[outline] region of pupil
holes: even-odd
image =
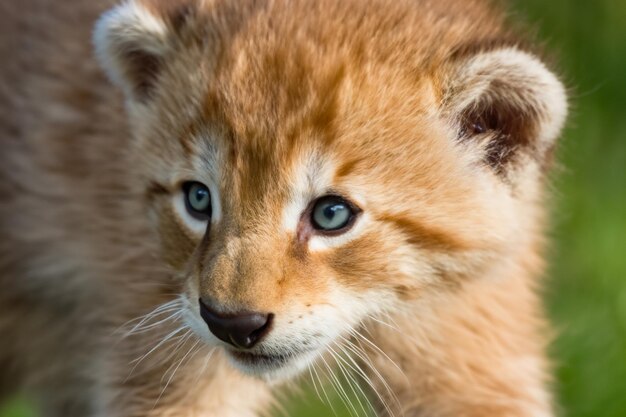
[[[200,203],[206,196],[206,192],[204,190],[200,189],[201,190],[197,190],[196,194],[196,198]]]
[[[324,209],[324,214],[327,219],[332,220],[334,217],[336,213],[336,211],[340,209],[340,207],[339,205],[335,205],[333,206],[329,206]]]
[[[333,205],[330,205],[324,208],[323,213],[323,214],[326,218],[328,221],[332,221],[339,213],[346,210],[345,206],[341,204],[337,204]]]

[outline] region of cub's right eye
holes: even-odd
[[[202,183],[196,182],[187,182],[183,184],[183,188],[185,201],[185,206],[189,214],[196,219],[202,221],[210,221],[212,214],[211,194],[208,187]]]
[[[353,223],[359,210],[352,204],[340,196],[332,195],[328,195],[322,197],[315,201],[311,213],[311,223],[314,229],[322,233],[329,235],[334,235],[342,233],[348,230]]]

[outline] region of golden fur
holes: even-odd
[[[19,387],[35,397],[45,416],[143,417],[150,416],[256,416],[267,410],[281,385],[267,382],[289,378],[308,367],[322,374],[341,348],[356,358],[336,359],[362,383],[378,415],[434,417],[547,417],[553,415],[545,353],[546,328],[536,290],[542,270],[544,176],[567,109],[562,85],[512,32],[498,7],[482,0],[240,0],[136,0],[122,4],[98,20],[92,50],[91,35],[99,15],[114,5],[106,1],[63,2],[26,0],[0,4],[0,196],[0,387],[7,393]],[[240,310],[274,313],[274,328],[256,349],[262,353],[291,354],[306,346],[311,354],[282,368],[254,367],[237,362],[226,345],[212,336],[197,314],[199,296],[228,313]],[[352,229],[340,236],[319,236],[305,222],[308,203],[331,191],[349,198],[362,210]],[[180,208],[182,182],[194,180],[209,184],[216,206],[208,232],[196,228]],[[118,88],[107,82],[100,65]]]

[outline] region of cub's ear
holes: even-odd
[[[542,167],[548,162],[552,149],[564,123],[567,111],[567,101],[564,87],[537,57],[513,47],[509,47],[458,56],[453,59],[444,83],[443,105],[445,113],[450,117],[458,131],[459,140],[478,147],[484,161],[498,173],[508,176],[512,168],[533,161]]]
[[[156,14],[150,11],[137,0],[130,0],[106,12],[97,22],[94,33],[94,41],[99,62],[113,82],[122,88],[129,99],[141,102],[149,98],[155,86],[168,51],[168,27],[164,20]]]

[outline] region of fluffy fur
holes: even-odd
[[[45,416],[143,417],[154,416],[258,416],[269,408],[280,381],[308,370],[312,379],[334,372],[351,380],[354,392],[368,395],[355,412],[427,417],[547,417],[553,415],[545,353],[546,328],[536,290],[543,267],[544,179],[567,110],[563,85],[508,28],[500,9],[483,0],[240,0],[130,0],[97,17],[114,5],[101,1],[55,3],[43,0],[0,3],[0,196],[0,366],[0,386],[5,394],[19,387],[35,397]],[[273,328],[253,353],[288,357],[286,364],[245,362],[233,355],[233,348],[214,337],[199,316],[199,297],[222,312],[257,311],[275,314]],[[328,193],[342,194],[362,210],[352,229],[338,236],[320,235],[308,225],[307,210],[313,200]],[[180,184],[194,180],[208,185],[214,205],[210,226],[187,215]]]

